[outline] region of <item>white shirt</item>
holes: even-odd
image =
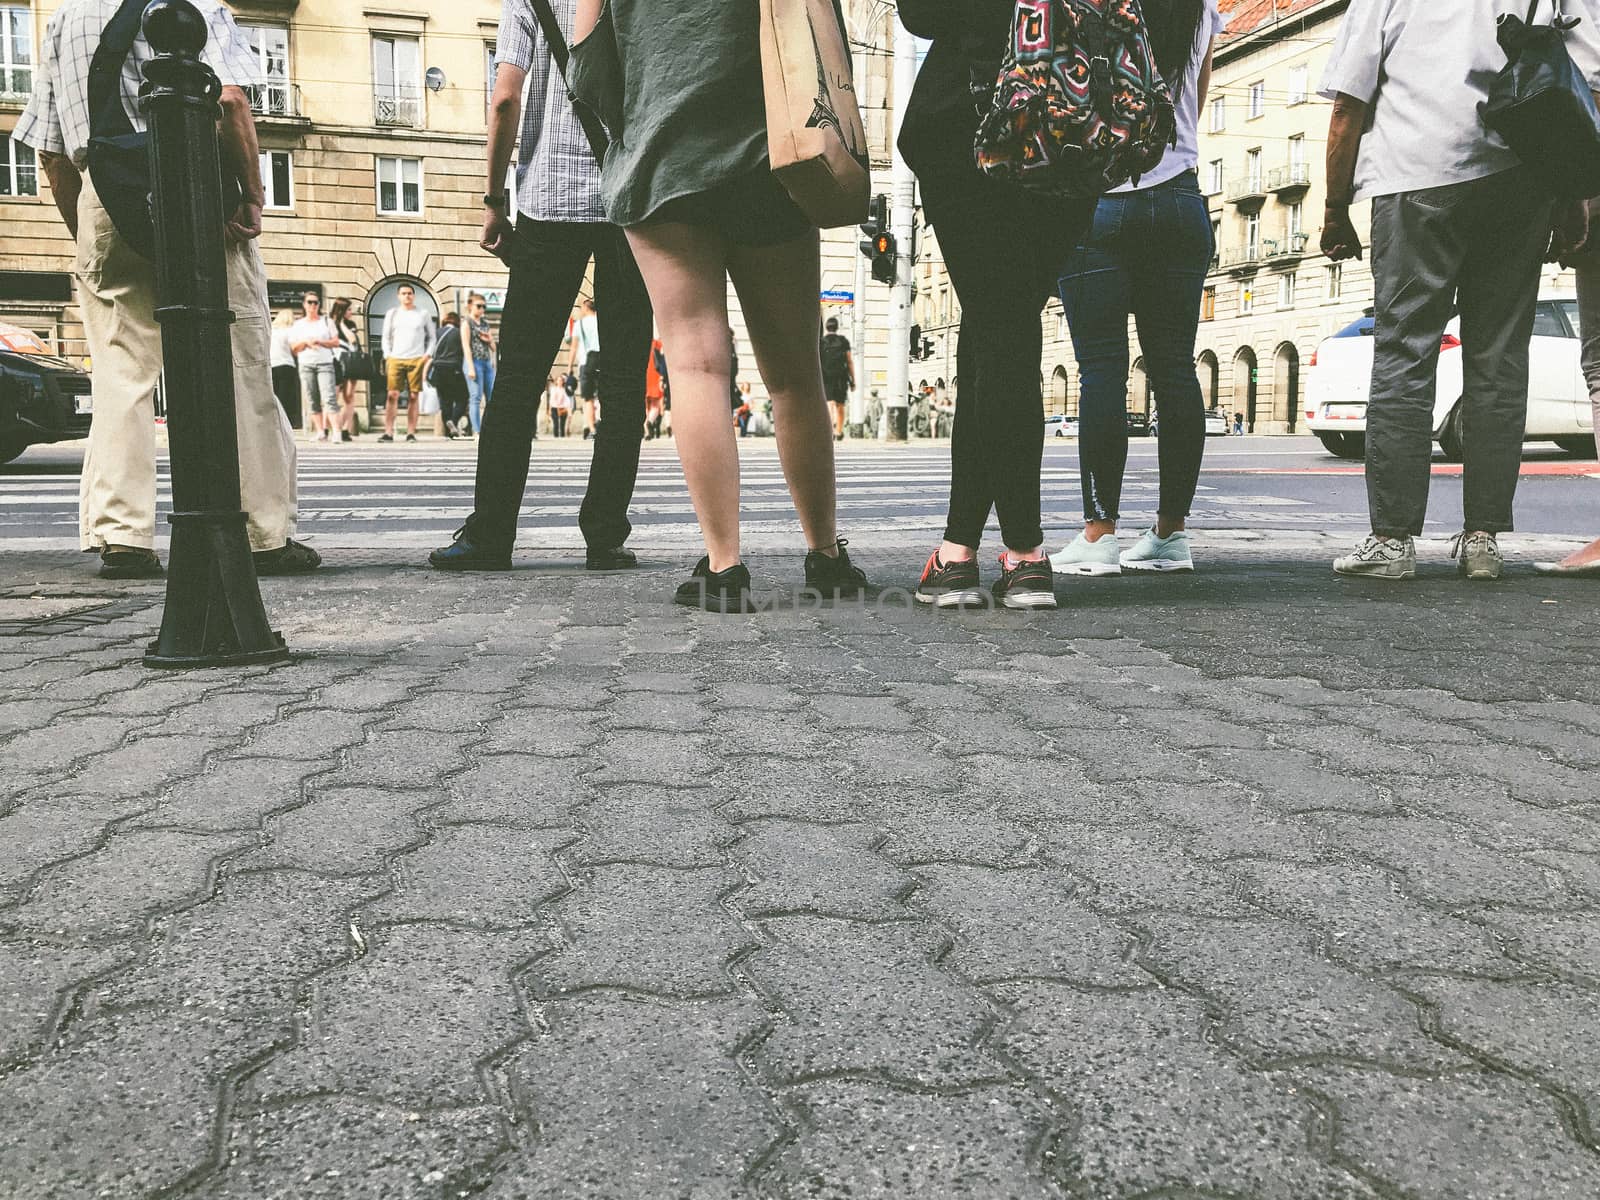
[[[274,368],[282,366],[294,367],[297,363],[292,348],[291,328],[274,326],[272,330],[270,344],[270,365]]]
[[[433,345],[432,320],[422,309],[414,307],[409,310],[397,306],[386,313],[382,331],[383,352],[386,359],[414,360],[428,357]]]
[[[1177,141],[1167,152],[1158,166],[1140,178],[1136,185],[1131,183],[1113,190],[1112,194],[1140,191],[1157,186],[1199,166],[1199,140],[1198,131],[1200,116],[1199,80],[1206,58],[1217,35],[1224,30],[1231,17],[1219,12],[1218,0],[1205,0],[1194,47],[1181,89],[1175,98],[1177,125]]]
[[[1526,16],[1528,0],[1351,0],[1321,83],[1321,95],[1333,100],[1341,92],[1371,105],[1357,163],[1355,201],[1467,182],[1515,168],[1520,162],[1508,146],[1482,123],[1477,109],[1507,59],[1496,40],[1496,20],[1502,15]],[[1578,0],[1586,8],[1594,0]]]
[[[104,29],[120,6],[120,0],[69,0],[52,15],[42,40],[40,60],[30,100],[13,133],[15,139],[39,151],[68,155],[81,171],[86,167],[90,125],[88,78],[91,61]],[[247,87],[264,83],[258,58],[221,0],[193,0],[206,21],[208,38],[199,58],[214,70],[223,85]],[[154,55],[140,32],[123,66],[121,77],[123,105],[135,130],[146,128],[136,102],[142,79],[139,68]]]
[[[600,348],[598,319],[597,314],[588,314],[575,320],[572,335],[578,339],[580,363],[590,354],[599,352]]]
[[[337,336],[331,322],[326,318],[320,317],[314,320],[303,317],[296,320],[289,330],[289,340],[291,344],[307,343],[332,339]],[[333,364],[334,359],[334,349],[324,346],[306,345],[297,356],[299,365],[304,366]]]
[[[1574,63],[1588,81],[1592,91],[1600,92],[1600,0],[1564,0],[1563,9],[1568,18],[1578,18],[1579,22],[1566,36],[1566,45]]]
[[[564,387],[555,384],[547,390],[547,405],[551,411],[564,411],[570,409],[572,402]]]

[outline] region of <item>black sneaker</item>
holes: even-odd
[[[1048,558],[1035,561],[1018,561],[1008,567],[1008,556],[1003,554],[1000,558],[1001,576],[991,587],[995,600],[1007,608],[1027,610],[1036,609],[1053,609],[1058,606],[1054,589],[1052,568]]]
[[[341,443],[347,443],[353,441],[353,436],[351,432],[347,430],[341,432]]]
[[[392,434],[386,433],[378,436],[377,441],[381,443],[391,443],[395,440]]]
[[[253,552],[256,575],[263,576],[302,574],[316,570],[323,563],[320,554],[314,549],[288,538],[283,546],[271,550]]]
[[[980,576],[976,561],[971,559],[949,563],[941,561],[936,550],[930,556],[916,590],[915,599],[919,602],[939,607],[985,606],[988,600],[980,585]]]
[[[162,564],[154,551],[142,548],[108,545],[100,550],[101,564],[98,574],[103,579],[138,579],[159,578],[164,575]]]
[[[586,552],[585,565],[588,570],[598,571],[628,569],[638,567],[638,556],[630,549],[621,545],[606,549],[589,548]]]
[[[416,443],[418,440],[414,433],[408,433],[405,438],[406,443]]]
[[[674,603],[718,613],[743,613],[753,611],[750,576],[746,565],[739,563],[720,572],[711,572],[708,557],[702,557],[694,569],[691,578],[676,589]]]
[[[865,573],[851,563],[846,549],[848,542],[842,538],[836,540],[837,556],[830,556],[818,550],[808,551],[804,561],[805,587],[831,598],[856,598],[867,585]]]
[[[511,555],[509,549],[498,550],[473,540],[469,524],[456,531],[452,545],[430,552],[429,563],[436,569],[448,571],[507,571],[511,569]]]

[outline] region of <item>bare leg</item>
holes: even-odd
[[[628,229],[628,237],[651,299],[671,366],[677,447],[713,571],[725,570],[739,562],[739,464],[735,435],[728,419],[729,371],[726,271],[727,249],[721,238],[708,231],[683,224],[662,222]]]
[[[408,392],[407,421],[407,434],[415,435],[417,429],[420,415],[420,398],[418,392]]]
[[[767,247],[733,247],[729,253],[729,267],[763,379],[771,398],[778,453],[809,549],[836,555],[836,494],[832,421],[823,387],[816,331],[820,279],[819,236],[813,231],[795,241]],[[725,329],[723,354],[727,358]]]
[[[384,419],[385,433],[392,438],[396,427],[399,394],[397,390],[390,390],[387,395]]]

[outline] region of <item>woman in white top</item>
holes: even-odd
[[[1080,452],[1085,531],[1050,560],[1057,574],[1116,575],[1123,570],[1193,570],[1185,523],[1196,491],[1205,442],[1204,404],[1194,366],[1194,351],[1205,279],[1214,253],[1214,234],[1198,178],[1198,122],[1209,85],[1213,41],[1225,24],[1216,0],[1144,0],[1143,7],[1158,65],[1173,88],[1178,120],[1178,139],[1155,171],[1100,200],[1091,234],[1073,256],[1059,286],[1081,373]],[[1159,409],[1160,496],[1155,523],[1125,552],[1116,537],[1128,444],[1126,402],[1129,372],[1128,317],[1134,316],[1148,379]]]
[[[287,309],[279,311],[274,320],[270,343],[270,357],[273,391],[291,425],[298,425],[301,418],[301,397],[295,355],[293,351],[290,331],[295,321],[294,313]]]

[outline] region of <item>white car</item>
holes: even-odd
[[[1050,437],[1065,438],[1078,436],[1079,428],[1079,422],[1077,417],[1064,415],[1052,415],[1045,418],[1045,436]]]
[[[1208,409],[1205,414],[1205,437],[1226,436],[1229,432],[1229,422],[1227,416],[1218,409]]]
[[[1595,455],[1593,411],[1581,369],[1575,297],[1548,293],[1537,302],[1530,358],[1530,385],[1526,441],[1553,441],[1567,452],[1585,457]],[[1321,342],[1311,361],[1304,413],[1307,426],[1331,453],[1343,458],[1364,458],[1367,407],[1374,354],[1373,319],[1369,314]],[[1461,452],[1461,397],[1463,376],[1459,318],[1450,321],[1441,344],[1433,425],[1435,436],[1448,459],[1459,460]]]

